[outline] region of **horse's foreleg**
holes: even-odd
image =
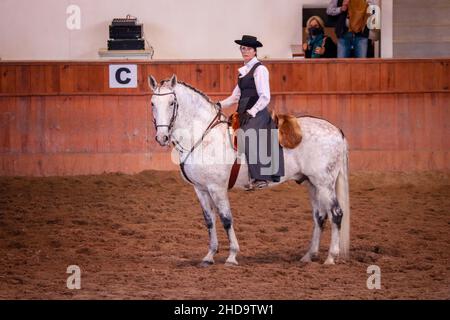
[[[215,206],[208,191],[203,191],[195,188],[195,190],[199,199],[203,212],[205,223],[208,230],[209,238],[209,249],[207,254],[202,260],[201,266],[206,266],[210,265],[214,263],[214,256],[218,250],[218,242],[215,223],[216,218],[215,211],[216,213]]]
[[[236,258],[236,256],[239,250],[239,247],[233,226],[233,220],[227,190],[226,188],[212,187],[209,188],[212,199],[217,208],[224,228],[227,234],[230,244],[230,251],[229,256],[226,261],[226,265],[238,265]]]

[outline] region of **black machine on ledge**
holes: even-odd
[[[108,50],[145,50],[145,40],[143,34],[143,25],[137,23],[137,18],[127,15],[127,18],[117,18],[113,19],[112,23],[109,27],[109,31]]]

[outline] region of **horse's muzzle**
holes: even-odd
[[[157,135],[155,138],[155,139],[160,145],[161,146],[167,146],[169,143],[169,137],[167,135],[163,135],[159,136]]]

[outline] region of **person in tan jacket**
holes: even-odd
[[[327,9],[327,14],[333,16],[337,16],[337,20],[335,32],[338,39],[338,58],[347,58],[351,57],[351,51],[354,50],[354,56],[358,58],[366,58],[367,56],[369,30],[366,25],[368,17],[367,10],[368,6],[377,4],[378,0],[331,0]]]

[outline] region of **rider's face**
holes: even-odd
[[[252,59],[256,56],[256,51],[255,49],[251,47],[241,46],[240,49],[241,53],[243,58],[246,63]]]

